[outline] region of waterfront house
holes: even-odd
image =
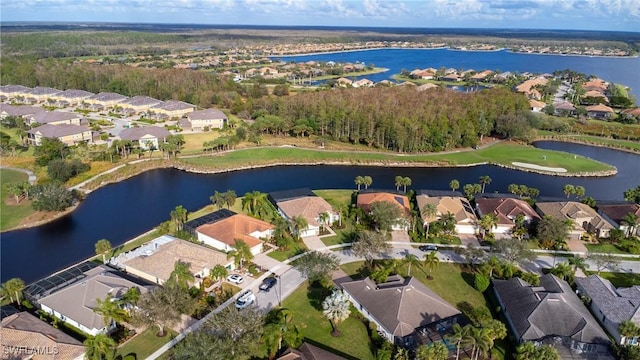
[[[540,202],[536,203],[536,211],[541,217],[548,216],[562,220],[571,220],[573,224],[573,228],[569,232],[571,239],[579,239],[585,233],[589,233],[594,234],[598,237],[605,238],[609,237],[610,230],[614,228],[613,225],[606,220],[593,209],[585,204],[573,201],[561,202]]]
[[[16,360],[20,359],[41,360],[81,360],[85,359],[85,348],[82,343],[69,335],[25,311],[19,313],[17,310],[8,316],[3,315],[0,325],[0,339],[2,339],[2,352],[0,355],[0,359],[7,359]]]
[[[598,275],[591,275],[585,278],[576,278],[576,283],[577,291],[580,296],[586,296],[589,300],[588,304],[593,314],[615,340],[616,343],[622,345],[631,345],[640,346],[640,336],[628,337],[622,336],[618,331],[620,324],[624,321],[630,320],[638,326],[640,326],[640,285],[623,288],[617,288],[608,280],[603,278]]]
[[[468,200],[462,196],[460,192],[439,191],[417,190],[416,200],[423,222],[423,226],[441,219],[450,212],[455,218],[455,229],[458,234],[477,234],[477,218],[474,211]],[[426,213],[425,208],[429,205],[433,205],[436,209],[436,213],[432,215]]]
[[[551,274],[541,275],[539,286],[533,286],[521,279],[516,277],[506,280],[492,279],[493,291],[499,306],[507,321],[508,328],[518,343],[529,342],[543,343],[554,346],[562,359],[613,359],[608,348],[609,340],[606,334],[566,281],[560,279]]]
[[[228,260],[225,253],[167,235],[163,235],[137,248],[109,260],[110,264],[149,281],[162,285],[168,280],[177,261],[188,263],[190,271],[195,278],[194,285],[199,285],[201,279],[209,275],[210,270],[219,264],[230,270],[235,269],[233,260]]]
[[[350,87],[353,85],[353,81],[349,79],[343,77],[339,77],[341,78],[336,79],[335,84],[336,86],[343,87]]]
[[[81,278],[40,298],[38,302],[40,308],[44,311],[92,336],[112,331],[115,327],[115,322],[105,325],[103,316],[93,311],[97,306],[96,298],[103,300],[109,297],[119,300],[131,288],[138,288],[141,293],[145,293],[151,289],[149,285],[143,282],[134,282],[132,277],[128,277],[105,265],[100,265],[84,272]]]
[[[196,130],[204,130],[205,128],[212,129],[216,128],[221,130],[228,121],[228,117],[221,111],[217,109],[206,109],[204,110],[194,111],[186,115],[192,129]]]
[[[607,120],[613,117],[615,114],[614,110],[610,107],[603,104],[596,104],[598,105],[587,106],[586,109],[588,117],[596,119],[602,119]]]
[[[400,217],[396,219],[392,226],[392,230],[408,230],[410,226],[410,215],[411,213],[409,200],[407,196],[402,194],[390,192],[383,192],[372,190],[363,190],[358,193],[356,206],[362,209],[365,213],[369,213],[371,210],[371,205],[376,202],[389,202],[398,208],[400,212]]]
[[[27,131],[27,136],[28,142],[32,145],[39,146],[41,143],[43,138],[48,138],[57,139],[68,145],[75,145],[81,143],[88,143],[92,142],[92,131],[85,126],[68,124],[56,125],[46,124]]]
[[[575,115],[576,110],[575,106],[571,103],[567,101],[560,101],[562,102],[557,102],[553,104],[554,110],[554,115],[559,116],[570,116]]]
[[[640,219],[640,204],[626,202],[608,203],[604,201],[599,201],[597,205],[597,212],[614,226],[619,229],[626,233],[624,234],[631,233],[640,237],[640,225],[635,227],[634,229],[629,229],[628,225],[622,219],[629,214],[633,214]]]
[[[366,87],[370,87],[374,86],[374,82],[368,79],[364,78],[352,82],[352,86],[356,88]]]
[[[269,193],[269,199],[277,209],[280,215],[289,221],[295,217],[300,216],[307,220],[308,225],[306,229],[301,229],[299,236],[303,237],[320,235],[321,220],[320,217],[324,212],[328,215],[326,224],[327,226],[340,219],[339,215],[327,201],[322,198],[317,196],[307,188],[297,189],[273,192]]]
[[[416,337],[422,328],[435,327],[443,332],[457,322],[461,312],[415,278],[392,275],[384,283],[376,283],[368,277],[362,280],[344,282],[340,285],[356,309],[364,316],[375,324],[378,332],[391,343],[402,346],[411,346],[417,343]]]
[[[520,215],[523,220],[524,225],[528,225],[537,220],[540,220],[540,216],[536,212],[526,201],[506,195],[503,197],[495,197],[491,196],[485,197],[481,195],[475,198],[477,212],[479,217],[489,214],[493,214],[497,219],[497,226],[491,230],[494,234],[511,235],[513,229],[516,225],[516,221]]]
[[[516,87],[516,91],[524,94],[530,99],[541,100],[543,95],[539,92],[537,88],[545,86],[548,82],[547,78],[541,77],[530,79],[525,81]]]
[[[152,149],[155,150],[159,149],[160,144],[164,143],[166,139],[171,133],[166,128],[155,126],[147,126],[143,127],[133,127],[122,130],[119,134],[120,139],[130,141],[137,142],[140,148],[146,150]]]
[[[242,214],[238,214],[227,209],[221,209],[212,213],[193,220],[185,224],[185,230],[194,232],[200,242],[222,251],[228,252],[234,249],[235,241],[238,240],[242,241],[249,246],[251,253],[255,256],[262,252],[263,248],[263,240],[272,237],[274,226],[261,220]]]

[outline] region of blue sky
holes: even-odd
[[[0,21],[64,21],[97,22],[164,23],[247,25],[285,25],[400,27],[437,27],[548,29],[640,31],[640,0],[0,0]]]

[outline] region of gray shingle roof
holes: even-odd
[[[413,333],[416,328],[428,325],[450,317],[459,315],[460,311],[448,303],[438,295],[415,278],[404,278],[396,275],[389,277],[389,282],[378,284],[368,278],[362,280],[347,282],[341,284],[345,291],[361,305],[381,324],[385,327],[387,331],[395,336],[402,337]]]
[[[60,111],[42,111],[28,115],[29,119],[33,122],[44,124],[55,122],[65,121],[69,121],[82,118],[82,115],[75,113]]]
[[[517,333],[518,341],[534,341],[550,336],[568,337],[583,343],[609,344],[608,337],[568,284],[551,274],[545,274],[540,279],[540,286],[534,287],[519,278],[513,278],[509,280],[493,280],[494,289],[504,306],[504,314],[509,318]]]
[[[608,280],[596,275],[592,275],[585,278],[578,278],[576,281],[585,293],[608,319],[613,322],[618,324],[623,321],[631,319],[640,312],[640,286],[636,285],[628,288],[620,288],[616,289]]]
[[[215,109],[207,109],[203,110],[196,111],[189,113],[187,117],[192,121],[195,120],[200,120],[223,119],[227,120],[227,117],[222,111]]]
[[[90,97],[87,99],[91,100],[100,101],[98,102],[107,101],[123,101],[127,99],[128,99],[128,97],[120,94],[108,92],[101,92]]]
[[[122,104],[126,104],[134,106],[155,105],[163,103],[161,102],[163,101],[157,99],[146,96],[135,96],[133,97],[122,101]]]
[[[70,135],[77,134],[88,131],[90,130],[86,126],[69,124],[51,125],[53,124],[46,124],[36,128],[28,130],[27,133],[31,134],[35,134],[40,133],[41,136],[48,138],[57,138]]]
[[[31,115],[40,112],[45,112],[41,107],[30,106],[26,105],[21,106],[17,106],[6,104],[0,104],[0,113],[5,113],[9,116],[22,116]]]

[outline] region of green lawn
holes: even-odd
[[[630,254],[622,249],[625,244],[634,245],[638,243],[636,240],[628,239],[623,239],[617,244],[606,243],[594,244],[585,244],[588,250],[592,252],[602,253],[625,254]]]
[[[4,231],[17,226],[21,221],[21,220],[35,212],[31,206],[31,202],[23,199],[18,205],[8,205],[5,201],[11,200],[7,189],[7,185],[13,183],[23,182],[28,180],[28,176],[21,172],[5,169],[0,169],[1,188],[0,211],[0,231]]]
[[[171,329],[167,329],[165,337],[157,337],[156,334],[159,328],[155,327],[150,327],[127,342],[117,349],[116,356],[120,355],[123,357],[129,354],[135,354],[137,359],[145,359],[154,352],[177,335],[177,333]]]
[[[320,344],[334,352],[342,354],[354,359],[374,359],[371,349],[371,343],[364,323],[353,316],[338,324],[338,328],[342,335],[341,337],[333,337],[331,334],[331,325],[321,312],[321,303],[324,297],[323,290],[319,288],[309,288],[307,283],[305,282],[283,302],[283,307],[290,309],[293,313],[293,321],[299,328],[304,335],[306,339],[316,344]]]
[[[269,253],[268,256],[274,259],[279,261],[283,261],[298,254],[299,253],[307,250],[308,249],[304,243],[300,242],[295,245],[296,246],[292,246],[286,251],[275,250]]]
[[[304,164],[313,163],[342,162],[346,164],[364,165],[374,163],[401,163],[410,164],[420,163],[432,166],[447,166],[464,165],[487,162],[511,166],[515,161],[551,167],[563,167],[570,173],[581,172],[603,171],[613,169],[609,165],[589,159],[585,157],[557,151],[539,149],[529,146],[510,143],[498,143],[480,150],[472,150],[443,154],[438,153],[417,155],[371,152],[328,151],[324,150],[295,148],[291,147],[273,148],[254,148],[235,151],[216,156],[190,158],[178,160],[185,163],[212,170],[217,170],[234,168],[241,164],[245,167],[284,163],[297,163]]]
[[[351,200],[354,190],[312,190],[315,194],[323,198],[328,202],[335,207],[339,207],[342,206],[347,207],[351,205]]]
[[[601,272],[600,276],[610,281],[616,287],[628,287],[640,284],[640,274],[634,273],[621,273]],[[595,272],[588,271],[588,275],[595,274]]]

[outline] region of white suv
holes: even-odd
[[[247,291],[238,298],[235,305],[237,309],[243,309],[251,305],[256,301],[256,297],[254,293],[251,291]]]

